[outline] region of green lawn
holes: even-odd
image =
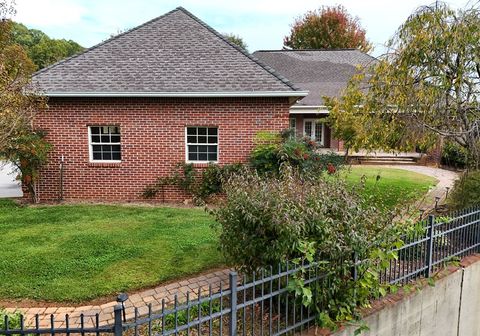
[[[201,209],[191,209],[160,207],[144,207],[104,205],[74,205],[19,207],[9,200],[1,200],[0,208],[0,299],[13,299],[18,298],[42,300],[77,302],[119,292],[157,284],[163,281],[203,271],[222,264],[222,259],[214,231],[210,228],[213,218]]]
[[[366,176],[365,187],[365,193],[366,197],[370,197],[375,203],[384,205],[389,208],[392,208],[399,204],[406,204],[416,199],[420,198],[427,193],[430,187],[436,185],[437,181],[435,178],[421,174],[401,169],[393,168],[388,168],[376,166],[352,166],[345,174],[348,182],[353,185],[358,184],[361,180],[362,176]],[[377,176],[381,177],[377,181]]]
[[[116,293],[151,286],[161,282],[189,275],[222,265],[222,257],[217,248],[218,244],[216,234],[210,226],[215,219],[201,209],[137,206],[97,205],[20,206],[9,200],[1,200],[0,208],[0,300],[21,299],[73,302],[78,302]],[[382,201],[390,207],[422,196],[436,180],[430,177],[398,169],[371,167],[355,167],[345,172],[348,181],[353,185],[359,182],[363,174],[367,176],[365,195],[373,198],[374,203]],[[380,179],[375,181],[379,173]]]

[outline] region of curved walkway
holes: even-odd
[[[199,292],[202,296],[208,294],[210,290],[214,292],[218,291],[221,284],[223,289],[228,288],[229,269],[223,270],[195,277],[182,281],[160,286],[154,288],[130,295],[128,299],[125,303],[126,319],[133,319],[137,307],[139,316],[148,314],[148,306],[151,305],[153,311],[160,311],[162,307],[162,300],[167,305],[173,304],[176,295],[180,302],[185,301],[188,292],[190,299],[197,299]],[[26,326],[34,327],[37,314],[40,328],[50,328],[52,315],[54,320],[54,327],[59,328],[64,327],[67,313],[70,327],[80,327],[82,315],[85,327],[91,327],[95,325],[96,321],[96,314],[98,314],[98,321],[100,326],[114,324],[114,308],[117,303],[115,300],[101,305],[93,305],[74,307],[54,307],[32,308],[11,307],[3,309],[9,313],[18,312],[23,314]]]

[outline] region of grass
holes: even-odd
[[[401,169],[375,166],[352,166],[345,174],[348,182],[353,185],[358,184],[364,175],[366,177],[364,194],[377,204],[382,204],[390,209],[400,204],[407,204],[424,196],[432,186],[436,185],[438,181],[432,177],[417,173]]]
[[[9,200],[1,200],[0,206],[0,299],[28,299],[64,302],[77,302],[157,284],[161,282],[203,271],[221,265],[223,260],[217,248],[218,244],[216,235],[210,226],[214,218],[200,209],[98,205],[71,205],[20,207]]]
[[[222,265],[223,260],[219,251],[217,237],[211,225],[215,219],[200,209],[107,205],[18,206],[12,200],[0,200],[0,300],[27,299],[62,302],[79,302],[117,293],[152,286],[169,280],[176,279]],[[366,176],[365,196],[372,198],[372,202],[381,202],[390,207],[419,198],[436,182],[434,178],[404,170],[379,167],[355,167],[345,173],[347,180],[353,185],[360,182],[362,175]]]

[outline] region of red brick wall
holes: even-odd
[[[253,138],[258,131],[269,130],[280,130],[288,127],[289,102],[287,98],[214,98],[210,99],[137,98],[51,98],[49,102],[49,109],[36,117],[36,126],[47,131],[47,139],[53,146],[48,165],[42,170],[38,194],[41,201],[56,201],[59,197],[59,170],[60,156],[65,156],[63,194],[65,200],[122,201],[142,201],[141,195],[145,186],[154,182],[157,177],[170,175],[176,164],[185,161],[185,126],[217,126],[219,131],[219,164],[226,164],[246,161],[253,146]],[[120,126],[122,158],[122,163],[89,163],[88,127],[92,125],[103,125]],[[164,195],[167,201],[181,201],[186,197],[177,188],[169,188]]]

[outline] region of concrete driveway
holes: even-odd
[[[15,180],[15,174],[13,174],[13,167],[9,164],[4,163],[0,161],[0,198],[20,197],[23,195],[21,190],[20,183]]]

